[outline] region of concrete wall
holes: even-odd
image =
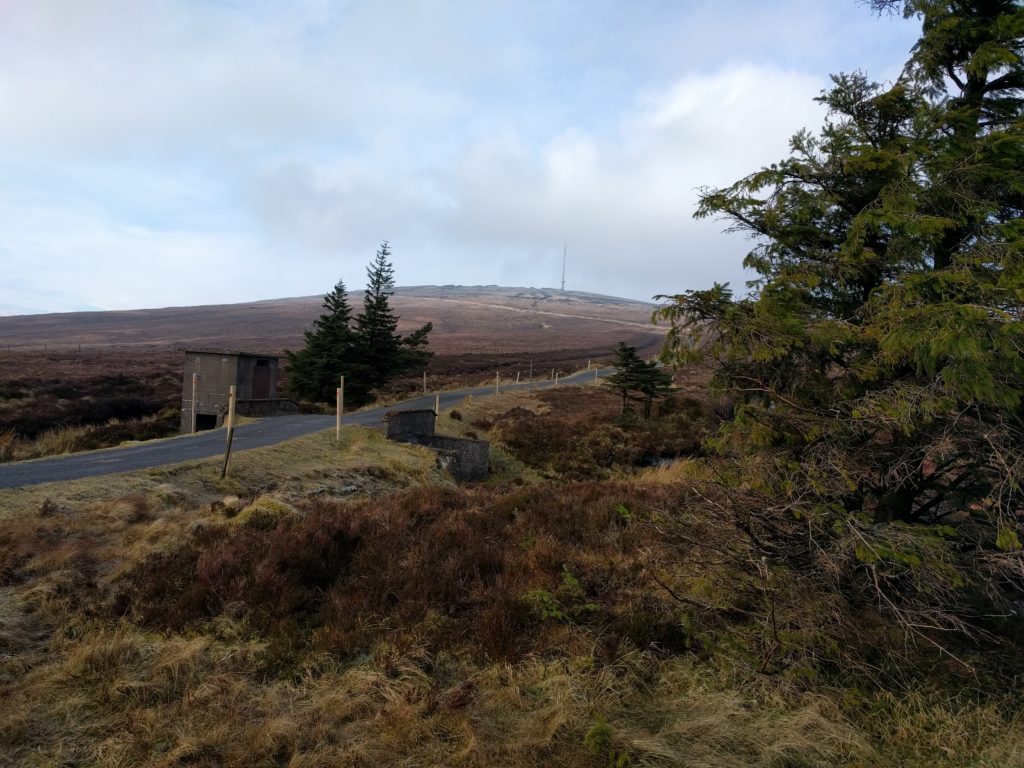
[[[456,480],[462,482],[486,479],[489,473],[489,443],[483,441],[434,435],[436,419],[433,410],[408,410],[389,412],[387,419],[387,439],[423,445],[437,451],[437,462],[440,467],[451,473]]]
[[[276,398],[276,387],[278,360],[272,356],[261,356],[228,352],[186,351],[184,360],[181,417],[181,432],[190,432],[193,406],[201,421],[209,421],[211,426],[221,427],[228,408],[228,393],[230,386],[236,386],[238,399],[252,399],[254,381],[257,376],[256,367],[263,369],[259,374],[264,381],[269,375],[269,386],[265,387],[271,400]],[[192,373],[199,375],[196,402],[192,403]]]
[[[489,473],[489,443],[485,441],[440,436],[422,437],[421,444],[438,451],[438,465],[450,472],[455,479],[461,482],[485,480]]]
[[[436,416],[432,409],[416,410],[395,411],[388,414],[387,419],[387,439],[405,442],[418,442],[417,438],[434,435],[435,429]]]

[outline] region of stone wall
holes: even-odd
[[[436,416],[432,410],[408,410],[390,412],[387,417],[387,437],[392,440],[422,445],[436,451],[438,455],[437,462],[440,467],[451,473],[456,480],[462,482],[486,479],[489,473],[489,444],[485,441],[435,435]]]
[[[435,436],[422,438],[421,444],[438,451],[438,465],[452,474],[455,479],[461,482],[485,480],[489,473],[489,443],[484,441],[433,435]]]
[[[393,440],[401,442],[418,442],[418,438],[434,436],[436,417],[432,409],[395,411],[387,414],[387,438]]]

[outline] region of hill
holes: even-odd
[[[408,331],[429,321],[435,325],[430,348],[438,354],[498,354],[567,349],[604,353],[621,340],[649,350],[660,342],[661,332],[649,323],[654,304],[588,293],[550,289],[454,285],[399,287],[392,301],[400,320],[400,330]],[[302,345],[302,333],[319,314],[322,296],[307,296],[234,304],[121,311],[82,312],[0,317],[0,343],[10,350],[117,346],[151,348],[220,347],[275,352]],[[353,292],[350,299],[357,306],[362,296]]]

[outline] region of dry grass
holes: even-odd
[[[112,497],[136,494],[156,499],[161,506],[194,509],[214,502],[229,494],[250,498],[272,491],[288,498],[318,495],[328,498],[340,498],[355,494],[407,487],[412,484],[447,482],[434,464],[434,455],[426,449],[388,442],[377,430],[345,426],[341,445],[335,443],[333,430],[298,438],[278,445],[237,452],[232,455],[229,476],[222,481],[218,477],[222,459],[214,458],[100,477],[37,485],[22,489],[0,489],[0,518],[34,514],[46,500],[59,507],[101,502]]]
[[[841,647],[839,639],[870,636],[875,607],[852,605],[778,566],[768,581],[734,519],[715,506],[704,462],[690,459],[660,468],[617,470],[611,479],[542,482],[540,471],[510,472],[508,481],[455,489],[438,471],[428,450],[389,443],[370,430],[347,428],[340,449],[330,432],[236,455],[230,479],[218,481],[216,460],[17,491],[0,491],[0,701],[0,765],[559,766],[724,766],[728,768],[793,768],[799,766],[1006,767],[1024,764],[1020,693],[995,689],[967,694],[972,681],[926,656],[902,686],[882,687],[841,662],[872,647]],[[572,409],[582,426],[608,424],[601,395],[565,392],[466,403],[460,421],[444,417],[445,426],[499,437],[510,420],[535,425],[542,437]],[[782,648],[771,646],[770,615],[781,629]],[[844,622],[859,622],[863,632],[844,636]]]

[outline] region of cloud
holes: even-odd
[[[495,282],[494,268],[525,283],[553,285],[559,277],[563,242],[570,245],[570,286],[586,290],[619,292],[639,297],[704,285],[715,279],[743,283],[740,263],[747,246],[740,238],[721,236],[721,223],[692,220],[700,187],[725,185],[786,154],[788,138],[801,126],[821,123],[822,111],[811,99],[823,88],[823,80],[798,73],[745,66],[703,76],[693,76],[638,94],[631,109],[620,115],[615,133],[603,137],[577,128],[563,132],[535,148],[511,131],[477,140],[466,147],[451,165],[428,174],[374,175],[359,162],[343,163],[325,172],[300,164],[281,165],[258,181],[257,212],[274,236],[285,241],[299,241],[325,253],[348,253],[362,244],[364,250],[384,233],[396,242],[396,254],[407,259],[402,278],[411,282]],[[457,254],[439,276],[434,255],[442,250]]]
[[[99,0],[85,4],[39,0],[0,5],[0,222],[5,280],[0,289],[0,311],[155,306],[321,293],[341,275],[355,288],[381,239],[392,240],[399,282],[558,284],[563,242],[569,241],[568,287],[642,298],[744,277],[740,262],[750,243],[720,233],[722,223],[692,220],[699,187],[726,184],[786,154],[788,137],[800,127],[821,125],[820,108],[811,101],[833,70],[886,63],[882,77],[894,72],[910,43],[906,25],[878,20],[852,5],[796,0],[727,0],[686,3],[551,2],[417,0],[397,5],[337,0],[219,2]]]

